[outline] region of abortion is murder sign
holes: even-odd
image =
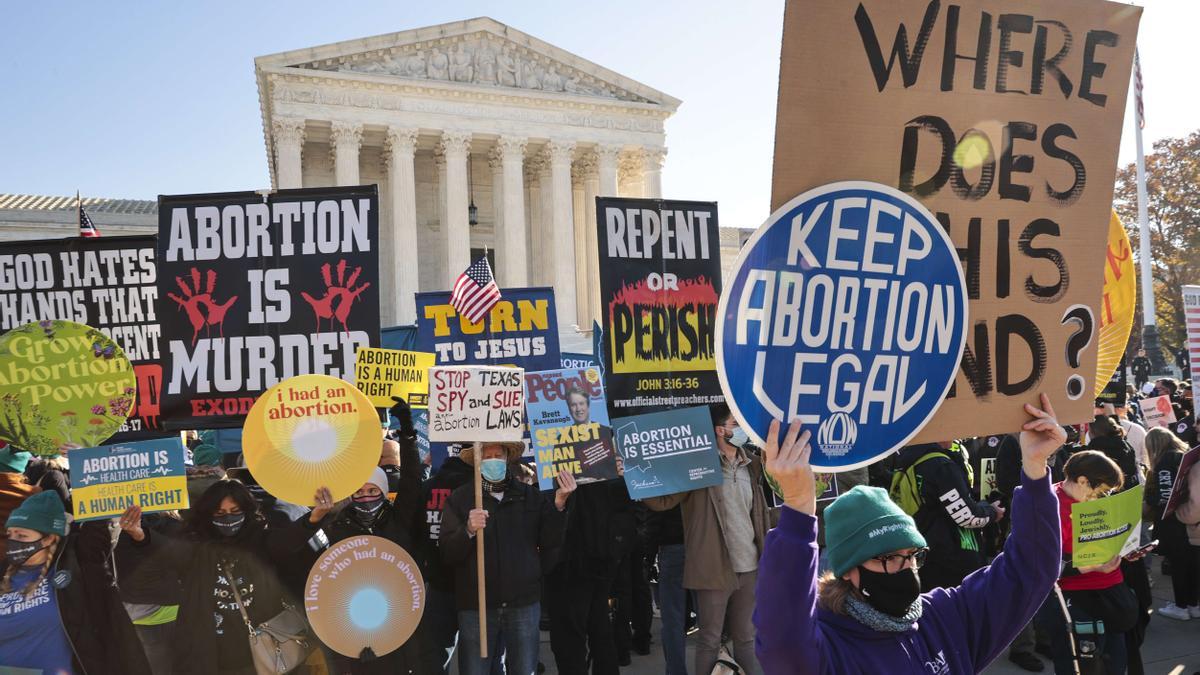
[[[266,196],[251,192],[159,197],[158,243],[160,315],[165,346],[162,408],[167,427],[182,428],[239,426],[259,394],[287,377],[321,373],[353,382],[356,349],[379,345],[380,327],[378,285],[378,202],[376,186],[282,190]]]
[[[954,241],[967,281],[972,325],[955,384],[934,418],[914,440],[937,441],[961,436],[1013,431],[1026,418],[1019,403],[1034,401],[1039,391],[1047,392],[1064,423],[1091,419],[1106,238],[1121,128],[1141,8],[1125,4],[1092,0],[1034,1],[790,0],[785,9],[771,205],[773,211],[804,191],[836,181],[857,180],[886,184],[918,198],[938,219]]]

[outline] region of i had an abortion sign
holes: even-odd
[[[953,244],[931,213],[910,196],[878,183],[850,181],[829,184],[801,194],[776,211],[742,249],[719,308],[717,339],[718,371],[727,401],[750,436],[762,444],[771,419],[798,420],[814,433],[812,463],[819,472],[862,467],[906,444],[933,415],[952,386],[964,346],[967,315],[966,286]]]

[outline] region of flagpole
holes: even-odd
[[[1142,94],[1142,84],[1139,54],[1135,47],[1135,117],[1137,205],[1140,239],[1139,255],[1141,266],[1140,270],[1143,312],[1143,340],[1142,345],[1150,359],[1154,374],[1163,373],[1166,368],[1159,345],[1156,323],[1156,314],[1152,271],[1153,265],[1153,258],[1148,217],[1148,201],[1143,140],[1144,114]]]
[[[76,199],[77,203],[77,232],[78,236],[82,236],[82,210],[80,193],[77,189]]]

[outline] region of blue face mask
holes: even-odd
[[[506,477],[507,471],[507,464],[506,460],[493,458],[494,459],[483,459],[481,466],[481,471],[483,478],[493,483],[501,482]]]
[[[748,434],[740,427],[735,428],[727,442],[731,445],[737,448],[741,448],[745,446],[749,439]]]

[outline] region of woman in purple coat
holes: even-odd
[[[1061,554],[1057,500],[1051,490],[1046,461],[1067,438],[1044,394],[1039,408],[1026,404],[1025,411],[1034,418],[1024,424],[1020,436],[1024,473],[1010,505],[1012,534],[994,563],[967,576],[962,585],[921,594],[918,569],[926,551],[924,540],[911,519],[881,489],[858,486],[844,494],[824,510],[829,572],[819,578],[815,483],[810,461],[809,433],[794,422],[779,443],[779,422],[772,422],[764,453],[767,469],[779,482],[785,503],[778,526],[767,535],[756,590],[756,652],[765,674],[920,673],[926,675],[955,675],[980,672],[1001,653],[1041,606],[1058,576]]]

